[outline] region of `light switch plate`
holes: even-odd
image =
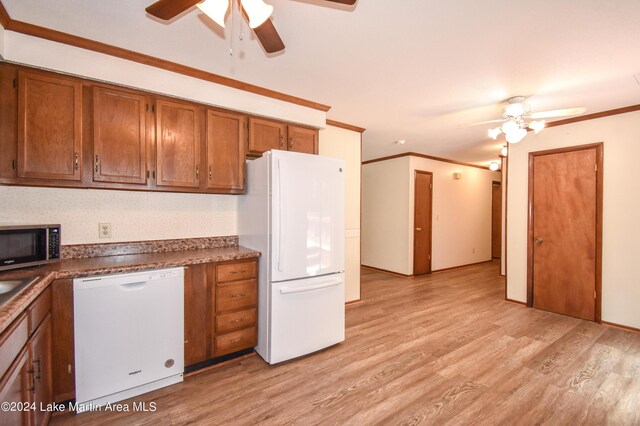
[[[109,223],[99,223],[99,238],[110,238],[112,237],[111,228],[111,224]]]

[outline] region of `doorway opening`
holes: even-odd
[[[491,251],[493,259],[500,259],[502,250],[502,189],[501,182],[493,181],[492,184],[492,217],[491,221],[492,225]]]

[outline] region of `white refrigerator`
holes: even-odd
[[[258,344],[255,349],[262,358],[273,364],[311,353],[338,343],[344,340],[345,297],[344,292],[344,166],[344,160],[286,151],[273,150],[247,164],[247,193],[239,198],[239,245],[261,251],[259,273]]]

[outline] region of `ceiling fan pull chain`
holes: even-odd
[[[230,13],[231,22],[230,33],[230,47],[229,52],[230,56],[233,56],[233,51],[234,27],[234,23],[236,0],[231,0],[231,5],[230,3],[231,8]]]

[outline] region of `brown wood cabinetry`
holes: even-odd
[[[47,425],[51,413],[44,410],[40,410],[41,407],[45,407],[53,401],[51,351],[52,353],[51,316],[49,313],[34,334],[29,343],[29,360],[32,367],[32,381],[33,385],[32,394],[32,400],[35,404],[36,410],[33,412],[35,425]]]
[[[212,305],[215,316],[211,325],[215,335],[211,348],[213,355],[217,357],[253,347],[257,344],[257,265],[257,260],[234,262],[212,265],[209,272],[215,279],[215,290],[212,300]]]
[[[201,134],[200,109],[190,104],[164,100],[156,100],[156,166],[157,174],[156,185],[161,186],[184,187],[196,188],[200,186],[200,168]]]
[[[93,181],[106,182],[141,184],[147,184],[147,174],[149,143],[147,119],[147,112],[150,102],[147,96],[134,92],[119,90],[102,86],[93,86],[93,110]]]
[[[52,403],[52,365],[51,361],[52,349],[51,320],[51,292],[48,288],[27,308],[27,312],[14,321],[0,337],[0,378],[0,401],[29,404],[29,410],[0,410],[0,424],[33,425],[47,425],[51,412],[46,410],[47,406]]]
[[[207,189],[216,190],[243,191],[245,178],[245,149],[247,118],[243,115],[207,110],[207,135],[206,139],[207,153]]]
[[[71,279],[60,279],[54,281],[50,286],[52,290],[52,329],[55,340],[52,351],[53,377],[53,400],[58,403],[75,398],[75,370],[74,337],[73,286]]]
[[[80,181],[81,177],[82,149],[82,87],[80,81],[47,73],[18,71],[18,108],[17,171],[20,178]]]
[[[286,150],[286,140],[287,128],[286,124],[274,121],[264,119],[249,117],[249,124],[248,154],[258,156],[267,151],[274,149]]]
[[[184,289],[185,293],[184,304],[185,319],[184,324],[184,362],[185,366],[190,366],[205,361],[209,358],[208,349],[208,333],[206,325],[209,323],[208,304],[208,292],[206,264],[185,267],[184,284]]]
[[[319,133],[317,129],[313,129],[290,125],[288,127],[288,144],[287,149],[290,151],[312,154],[318,154],[318,135]]]

